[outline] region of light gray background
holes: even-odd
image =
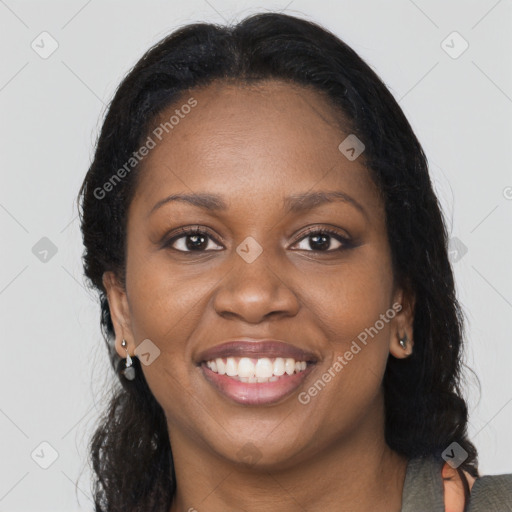
[[[435,186],[447,217],[451,236],[457,238],[453,260],[459,294],[467,319],[467,361],[479,377],[483,388],[480,400],[470,374],[468,386],[471,410],[469,432],[480,453],[480,469],[485,474],[512,472],[512,378],[510,320],[512,311],[511,232],[512,204],[511,142],[512,83],[511,48],[512,8],[510,0],[455,1],[425,0],[306,2],[301,0],[266,2],[212,0],[176,1],[30,1],[0,0],[0,48],[1,168],[0,211],[1,245],[0,292],[2,367],[0,374],[0,511],[92,511],[86,446],[95,421],[104,406],[100,394],[109,387],[108,367],[99,328],[99,307],[93,294],[85,290],[80,259],[82,246],[74,200],[91,158],[94,143],[104,110],[120,80],[148,47],[180,25],[195,21],[235,21],[258,10],[281,10],[319,22],[345,40],[377,71],[402,106],[427,154]],[[44,60],[30,45],[45,30],[59,43],[56,51]],[[440,44],[455,30],[470,44],[467,50],[455,59]],[[43,262],[31,250],[43,236],[56,245],[57,253]],[[463,41],[450,37],[445,43],[453,55],[463,48]],[[38,464],[51,462],[52,448],[59,456],[46,470]]]

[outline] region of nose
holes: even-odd
[[[227,262],[231,269],[224,279],[219,283],[219,288],[214,295],[213,302],[215,311],[221,316],[227,318],[237,318],[252,324],[256,324],[266,320],[271,316],[280,317],[286,317],[295,316],[299,310],[300,304],[297,296],[290,287],[291,276],[284,273],[275,262],[268,261],[267,252],[263,251],[257,259],[249,263],[234,252],[232,261]]]

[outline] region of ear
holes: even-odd
[[[402,288],[398,288],[394,295],[393,304],[393,309],[397,312],[391,324],[390,344],[389,348],[390,354],[399,359],[406,358],[412,354],[414,343],[414,338],[413,327],[415,299],[413,292],[407,292]],[[400,343],[400,339],[404,339],[406,336],[405,345],[405,349]]]
[[[103,273],[102,279],[103,285],[106,291],[108,300],[111,317],[115,332],[115,344],[116,350],[121,358],[126,357],[126,350],[132,356],[135,349],[134,338],[131,327],[129,308],[125,289],[119,282],[113,271],[108,271]],[[124,338],[127,344],[126,348],[122,347],[121,343]]]

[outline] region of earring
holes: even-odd
[[[405,334],[404,337],[399,339],[399,343],[402,348],[405,349],[406,349],[407,339],[407,334]]]
[[[128,352],[126,339],[125,341],[124,338],[121,343],[121,344],[126,351],[127,355],[126,359],[125,368],[122,372],[126,379],[131,380],[135,379],[135,369],[132,365],[132,360]]]

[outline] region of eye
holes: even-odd
[[[337,250],[342,250],[351,246],[351,240],[337,231],[326,229],[312,228],[306,232],[306,234],[293,245],[302,244],[297,249],[302,250],[320,252],[333,252]]]
[[[199,226],[191,228],[182,228],[167,241],[162,245],[181,252],[203,252],[223,249],[209,233],[208,231]],[[329,229],[310,228],[294,245],[298,250],[302,250],[316,252],[332,252],[350,247],[352,242],[351,240],[337,231]]]
[[[169,240],[164,243],[164,247],[168,247],[183,252],[203,252],[207,250],[220,250],[223,248],[217,249],[212,249],[209,246],[209,241],[213,242],[214,240],[212,236],[208,232],[208,231],[200,227],[196,227],[192,228],[183,228],[179,230],[179,234],[172,236]]]

